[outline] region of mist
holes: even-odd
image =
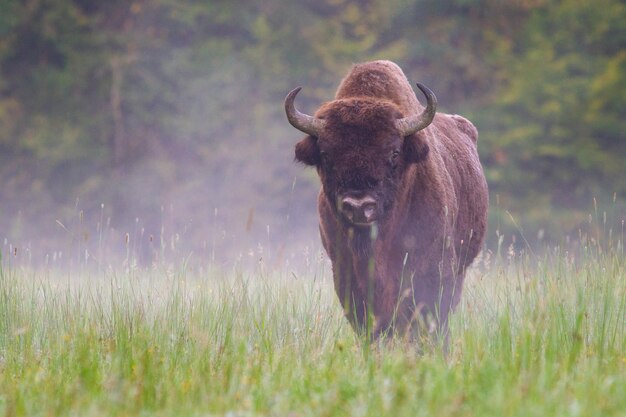
[[[3,4],[0,34],[5,41],[0,45],[0,246],[3,262],[26,266],[144,267],[162,264],[257,268],[298,268],[323,259],[318,235],[316,201],[320,183],[314,170],[293,162],[294,145],[303,135],[287,124],[282,103],[287,91],[302,84],[297,106],[310,114],[333,95],[334,89],[353,63],[374,59],[396,60],[411,80],[428,84],[438,96],[441,111],[466,115],[480,131],[479,150],[491,189],[492,210],[488,245],[529,246],[549,241],[558,245],[588,235],[624,236],[625,186],[624,94],[623,23],[623,7],[613,12],[581,6],[565,16],[557,3],[512,2],[507,7],[499,2],[374,2],[295,4],[279,0],[236,5],[226,2],[168,4],[164,1],[106,2],[67,0],[46,6],[41,2]],[[579,16],[588,16],[589,27],[582,31],[576,23]],[[563,37],[554,37],[544,24],[549,20]]]

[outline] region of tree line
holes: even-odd
[[[288,237],[314,240],[316,175],[293,164],[293,146],[299,135],[285,123],[281,102],[289,89],[303,84],[298,104],[309,112],[332,96],[335,88],[352,63],[381,58],[397,61],[412,81],[421,81],[436,92],[442,111],[462,114],[474,121],[480,131],[479,148],[491,190],[493,240],[499,234],[536,233],[553,240],[588,227],[594,200],[616,225],[624,216],[626,157],[626,6],[621,0],[371,0],[239,1],[159,0],[113,1],[79,0],[1,0],[0,17],[0,237],[19,246],[37,242],[48,252],[59,245],[57,235],[93,249],[107,232],[115,242],[135,239],[149,258],[184,243],[197,252],[234,251],[259,253],[263,250],[243,240],[266,242],[267,249]]]

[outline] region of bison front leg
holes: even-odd
[[[359,274],[363,268],[359,266],[363,263],[355,258],[350,248],[347,238],[333,218],[328,216],[331,220],[320,223],[320,233],[323,245],[332,263],[334,287],[339,301],[344,311],[344,315],[357,334],[371,334],[371,323],[370,314],[367,285],[361,283],[362,278]],[[367,266],[364,270],[369,270],[369,260]]]
[[[339,301],[344,311],[344,315],[356,333],[361,334],[368,334],[368,325],[371,329],[369,314],[367,295],[362,292],[358,286],[356,280],[356,274],[350,262],[342,262],[339,260],[333,262],[334,287]]]
[[[447,340],[448,321],[449,315],[459,301],[462,289],[462,274],[458,273],[455,262],[456,257],[453,251],[445,251],[445,260],[431,265],[426,270],[416,271],[410,287],[405,291],[399,303],[395,320],[397,328],[406,328],[411,337],[420,340],[430,339],[430,341]]]

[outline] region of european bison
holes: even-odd
[[[388,61],[376,61],[355,65],[339,86],[334,100],[323,104],[313,117],[302,113],[293,105],[300,88],[292,90],[285,99],[285,108],[289,122],[307,135],[295,147],[295,160],[317,168],[322,185],[318,200],[322,243],[332,263],[335,289],[347,317],[354,329],[375,338],[394,331],[416,337],[425,323],[429,331],[446,331],[448,315],[460,300],[465,270],[480,251],[486,229],[488,201],[487,186],[477,152],[477,128],[462,116],[436,113],[436,96],[422,84],[416,84],[428,99],[426,109],[419,103],[405,75],[397,65]]]

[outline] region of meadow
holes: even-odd
[[[135,416],[462,416],[626,416],[626,265],[622,240],[604,246],[590,238],[569,251],[554,248],[541,253],[508,251],[484,252],[468,275],[462,303],[451,319],[449,351],[445,355],[437,345],[419,352],[414,345],[401,340],[370,344],[356,338],[335,299],[328,264],[315,262],[303,273],[284,269],[274,270],[260,262],[255,270],[207,268],[200,271],[185,266],[94,270],[14,267],[5,259],[0,274],[0,415],[5,416]]]

